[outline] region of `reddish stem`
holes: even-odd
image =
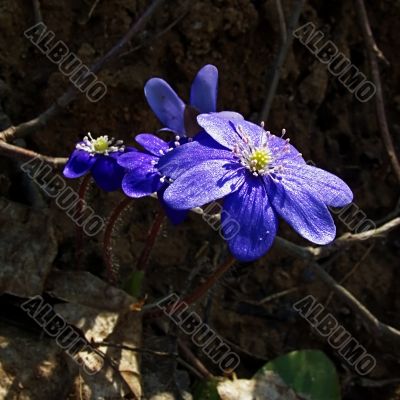
[[[145,270],[148,265],[149,261],[150,254],[153,248],[157,238],[161,230],[164,221],[165,215],[164,211],[160,208],[157,214],[149,231],[146,241],[144,249],[142,251],[138,261],[136,265],[136,270]]]
[[[186,297],[181,301],[168,307],[163,311],[159,310],[149,313],[147,317],[150,318],[156,318],[162,315],[163,313],[168,312],[172,309],[179,309],[181,304],[190,305],[202,298],[206,293],[230,267],[232,267],[236,261],[234,257],[230,256],[229,257],[207,280],[207,281],[200,286],[190,295]]]
[[[103,239],[103,255],[104,259],[107,269],[107,278],[110,283],[115,284],[117,280],[116,272],[113,264],[112,255],[112,235],[115,224],[117,222],[120,215],[131,203],[132,199],[128,197],[122,200],[112,212],[106,227]]]
[[[80,184],[78,192],[79,197],[78,201],[76,205],[77,215],[77,220],[79,220],[85,208],[85,199],[88,188],[92,177],[88,174],[84,176],[84,177]],[[83,229],[78,224],[76,227],[76,269],[81,269],[81,263],[83,251]]]

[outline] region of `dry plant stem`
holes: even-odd
[[[103,242],[103,256],[105,264],[106,264],[108,281],[112,284],[116,283],[118,278],[115,273],[114,268],[112,256],[112,236],[115,225],[118,219],[121,214],[131,203],[133,199],[127,197],[122,200],[112,212],[109,219],[104,233]]]
[[[138,261],[136,265],[136,270],[142,270],[142,271],[146,269],[149,263],[149,258],[152,250],[156,242],[158,236],[161,230],[163,223],[165,219],[165,213],[160,207],[159,211],[158,211],[148,234],[146,241],[145,246],[142,251]]]
[[[64,108],[74,100],[79,92],[75,87],[71,85],[64,94],[59,97],[49,108],[37,117],[31,120],[16,126],[12,126],[0,133],[0,141],[10,141],[15,138],[19,137],[23,137],[33,133],[47,124],[49,119],[57,115],[60,110]],[[165,0],[155,0],[122,38],[118,41],[116,45],[109,50],[104,56],[91,66],[90,71],[96,73],[101,70],[104,65],[120,53],[124,46],[141,30],[142,30],[149,19]]]
[[[40,154],[33,151],[4,142],[0,139],[0,154],[8,157],[16,159],[23,160],[37,159],[47,163],[54,168],[58,169],[66,164],[67,158],[56,157],[52,157]]]
[[[368,257],[375,245],[375,243],[372,243],[362,256],[361,258],[354,266],[339,282],[340,285],[343,285],[359,268],[363,263],[366,258]],[[335,292],[331,291],[328,296],[326,301],[325,302],[325,307],[327,307],[331,301]]]
[[[85,207],[85,199],[88,188],[92,177],[88,174],[83,177],[79,187],[78,194],[79,198],[76,206],[77,212],[77,218],[79,219],[84,211]],[[81,268],[83,252],[83,228],[77,225],[76,228],[76,269],[78,270]]]
[[[375,337],[393,345],[393,347],[398,348],[400,344],[400,331],[392,327],[381,322],[358,300],[345,288],[339,284],[317,263],[312,263],[313,267],[316,274],[323,282],[338,294],[341,299],[345,301],[354,312],[361,317],[367,328],[373,333]]]
[[[272,68],[273,74],[269,90],[266,97],[260,116],[259,121],[267,121],[268,119],[273,99],[275,96],[284,62],[285,62],[286,57],[293,39],[293,30],[297,27],[299,18],[304,5],[305,0],[295,0],[292,14],[290,18],[286,35],[282,33],[282,37],[286,36],[286,41],[282,43],[280,50],[276,57]],[[279,8],[280,3],[278,1],[278,12],[280,15],[281,20],[283,13]],[[282,27],[282,20],[281,25]]]
[[[366,43],[368,57],[374,83],[376,87],[376,96],[375,96],[377,116],[383,141],[391,163],[398,180],[400,181],[400,163],[396,154],[393,141],[390,133],[386,116],[383,96],[383,92],[380,77],[377,56],[377,47],[373,36],[364,2],[364,0],[356,0],[357,5],[357,9],[361,23],[365,41]]]

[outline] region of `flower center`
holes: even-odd
[[[250,157],[249,158],[249,163],[253,170],[255,169],[255,171],[260,172],[264,171],[267,166],[271,162],[272,158],[269,152],[266,148],[261,148],[254,150]]]
[[[95,151],[101,153],[106,151],[109,147],[109,146],[108,142],[104,136],[102,136],[98,138],[93,142],[93,146],[95,150]]]
[[[101,136],[97,138],[93,138],[89,131],[88,136],[84,136],[83,142],[77,144],[76,149],[82,150],[88,152],[92,157],[96,154],[100,154],[108,156],[111,152],[123,152],[125,149],[125,147],[122,140],[117,140],[116,142],[114,138],[109,139],[108,135]]]

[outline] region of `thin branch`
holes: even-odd
[[[296,0],[294,6],[292,14],[289,21],[286,38],[286,41],[282,43],[280,50],[275,59],[274,63],[272,67],[273,75],[268,93],[261,112],[259,120],[262,121],[267,121],[272,104],[278,85],[280,77],[286,57],[290,47],[293,40],[293,30],[297,27],[299,18],[303,8],[305,0]]]
[[[379,126],[383,141],[395,174],[400,182],[400,163],[396,154],[393,141],[389,129],[386,117],[383,94],[376,53],[377,47],[373,36],[364,2],[364,0],[356,0],[357,4],[357,9],[361,23],[364,37],[366,44],[368,57],[372,74],[372,78],[376,88],[376,94],[375,98],[376,102],[376,108]]]
[[[318,277],[340,296],[352,309],[356,313],[360,315],[367,328],[374,334],[374,336],[385,341],[386,342],[398,347],[400,344],[400,331],[392,327],[381,322],[358,300],[345,288],[339,284],[317,263],[312,264],[314,270]]]
[[[13,126],[0,133],[0,141],[9,141],[14,138],[26,136],[35,132],[47,124],[49,119],[57,115],[60,110],[64,108],[74,100],[79,92],[72,84],[64,94],[59,97],[49,108],[37,117],[31,120],[17,126]],[[101,58],[90,67],[90,72],[96,73],[100,71],[106,63],[118,55],[126,44],[141,30],[142,30],[149,19],[165,0],[154,0],[150,6],[134,24],[124,36]]]
[[[60,168],[66,164],[68,158],[56,157],[52,157],[40,154],[30,150],[7,143],[0,140],[0,155],[6,156],[11,158],[23,160],[36,159],[46,162],[54,168]]]
[[[183,353],[187,359],[193,366],[194,369],[201,373],[202,377],[206,379],[211,379],[214,377],[213,376],[208,370],[205,366],[193,353],[190,349],[184,342],[179,339],[177,340],[178,346]]]
[[[108,347],[121,349],[130,351],[143,354],[147,354],[159,357],[168,357],[177,358],[179,354],[175,353],[165,352],[144,348],[141,348],[124,345],[105,341],[99,342],[92,342],[94,341],[90,342],[91,345],[97,347]]]
[[[280,237],[276,237],[276,244],[296,256],[306,259],[318,259],[327,256],[340,249],[346,248],[353,244],[362,242],[366,240],[381,238],[387,235],[392,230],[400,226],[400,216],[390,221],[378,228],[369,230],[358,234],[347,233],[343,235],[330,244],[322,247],[304,246],[300,246]]]
[[[281,0],[275,0],[277,9],[279,22],[281,35],[282,45],[284,45],[287,41],[287,29],[286,25],[285,18],[282,5]]]
[[[40,1],[38,0],[32,0],[33,5],[33,9],[35,22],[36,24],[39,23],[43,22],[43,18],[42,17]]]

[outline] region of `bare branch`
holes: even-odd
[[[299,18],[304,5],[305,0],[296,0],[294,6],[293,10],[288,26],[286,37],[286,41],[282,43],[280,50],[276,57],[276,58],[272,67],[273,75],[268,93],[261,112],[259,120],[262,121],[266,121],[268,118],[272,103],[274,97],[277,89],[282,69],[288,52],[291,44],[293,40],[293,30],[297,27]],[[279,13],[279,7],[278,10]]]
[[[300,246],[280,237],[276,237],[276,243],[280,246],[294,255],[306,259],[318,259],[329,255],[336,251],[350,246],[355,243],[359,243],[367,240],[380,238],[385,236],[392,230],[399,226],[400,226],[400,217],[397,217],[378,228],[369,230],[358,234],[347,233],[343,235],[330,244],[321,247],[305,246]]]
[[[364,2],[364,0],[356,0],[357,4],[357,9],[361,23],[365,41],[366,42],[367,52],[372,74],[373,80],[376,87],[376,108],[379,126],[383,141],[395,174],[400,182],[400,163],[396,154],[393,141],[390,133],[386,116],[382,88],[377,59],[377,49],[378,49],[373,36]]]
[[[34,159],[36,158],[45,162],[55,168],[59,168],[66,164],[67,158],[56,157],[52,157],[40,154],[30,150],[7,143],[3,141],[0,141],[0,154],[11,158],[25,160]]]
[[[38,23],[43,22],[43,18],[42,18],[40,1],[38,0],[32,0],[35,23]]]
[[[340,296],[362,319],[365,325],[374,335],[376,337],[383,340],[388,343],[392,344],[394,346],[398,346],[400,343],[400,331],[379,321],[368,309],[345,288],[339,284],[317,263],[313,263],[313,268],[319,278]]]

